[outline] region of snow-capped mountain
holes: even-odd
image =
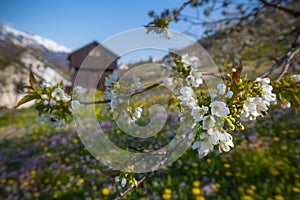
[[[43,50],[46,50],[54,52],[58,52],[69,53],[70,49],[58,44],[55,42],[49,39],[44,38],[38,35],[31,34],[23,32],[18,30],[4,25],[0,25],[0,39],[13,42],[16,45],[24,47],[31,47]]]
[[[11,45],[25,49],[31,49],[44,58],[48,60],[52,63],[57,67],[63,66],[67,66],[68,64],[67,58],[68,54],[71,50],[49,39],[44,38],[38,35],[30,34],[10,27],[5,25],[0,25],[0,43],[5,46],[8,46],[8,48],[11,48]]]
[[[37,35],[26,33],[4,25],[0,25],[0,95],[0,108],[2,107],[13,108],[16,103],[16,101],[23,97],[23,93],[16,93],[16,88],[24,85],[28,85],[29,72],[32,71],[39,81],[50,81],[62,82],[67,86],[71,86],[70,77],[70,73],[67,67],[68,65],[67,58],[69,49],[60,45],[53,41]]]

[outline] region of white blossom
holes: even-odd
[[[65,93],[64,94],[62,98],[62,101],[65,102],[67,102],[71,100],[71,96]]]
[[[213,93],[211,95],[210,93],[211,100],[214,100],[217,96],[217,94]]]
[[[200,62],[198,57],[194,56],[190,56],[187,54],[183,54],[182,56],[182,60],[184,64],[184,67],[186,67],[190,66],[195,69],[199,67],[200,66]]]
[[[260,82],[261,84],[263,96],[263,98],[266,102],[267,100],[267,104],[271,104],[269,103],[272,102],[276,101],[276,94],[272,93],[272,89],[274,88],[270,85],[269,86],[270,80],[269,78],[258,78],[257,77],[256,82]]]
[[[192,148],[193,150],[197,149],[201,146],[201,142],[197,141],[198,142],[193,143]]]
[[[140,117],[141,119],[142,111],[143,113],[143,108],[142,107],[144,106],[140,106],[136,108],[135,107],[133,114],[132,112],[131,121],[133,122],[137,121]]]
[[[51,99],[49,103],[50,106],[55,106],[56,105],[56,101],[53,99]]]
[[[143,87],[142,83],[141,82],[141,78],[137,76],[134,74],[133,73],[132,81],[133,79],[133,83],[131,85],[131,90],[133,91],[138,89],[142,89]]]
[[[226,104],[227,103],[225,103],[221,101],[213,101],[210,105],[211,109],[211,113],[216,116],[219,117],[223,117],[227,116],[230,112]]]
[[[121,182],[121,186],[124,187],[126,186],[127,182],[128,181],[124,178],[122,178]]]
[[[204,119],[204,115],[207,113],[208,109],[208,107],[207,106],[203,106],[202,104],[202,107],[196,106],[192,108],[191,114],[193,118],[196,122],[201,121]]]
[[[243,110],[241,112],[241,116],[243,120],[249,119],[251,120],[255,120],[258,116],[262,115],[262,112],[264,112],[268,110],[268,106],[267,108],[268,102],[261,98],[261,97],[255,96],[257,97],[247,98],[248,99],[244,102],[243,106]]]
[[[174,86],[173,79],[168,77],[168,78],[163,79],[163,84],[164,84],[169,88],[172,90],[174,90]]]
[[[291,107],[291,103],[288,101],[287,101],[283,103],[282,102],[281,107],[284,109],[286,109]]]
[[[44,105],[48,105],[49,103],[49,101],[48,100],[44,100],[43,103]]]
[[[225,132],[226,133],[220,133],[219,136],[219,152],[221,153],[222,151],[227,152],[230,150],[230,147],[234,147],[233,141],[232,141],[233,139],[231,135],[229,133]]]
[[[171,56],[168,57],[164,59],[164,64],[160,67],[165,68],[166,68],[166,70],[170,71],[177,66],[176,65],[176,64],[173,57]]]
[[[76,86],[73,88],[73,92],[77,95],[82,95],[83,93],[83,88],[80,86]]]
[[[64,95],[66,94],[64,92],[61,88],[57,87],[59,88],[55,88],[53,92],[51,94],[52,98],[56,99],[58,101],[62,100]]]
[[[190,72],[190,73],[186,78],[187,83],[193,87],[198,87],[203,83],[202,74],[202,73],[194,69],[193,68]]]
[[[71,102],[71,106],[72,110],[75,110],[79,108],[80,106],[80,102],[78,100],[74,100],[72,101]]]
[[[223,95],[225,94],[226,90],[226,85],[221,83],[217,85],[218,93],[218,94]]]
[[[113,85],[117,80],[118,79],[118,75],[117,71],[114,71],[114,72],[109,75],[109,76],[105,78],[105,84],[104,82],[105,87],[109,87]]]
[[[200,147],[198,149],[198,153],[200,158],[205,157],[208,153],[213,151],[213,145],[206,141],[202,141],[204,142],[201,142]]]
[[[42,94],[41,97],[41,99],[46,100],[44,99],[48,99],[48,98],[47,94]]]
[[[203,130],[207,130],[212,129],[215,125],[216,121],[214,117],[210,115],[211,116],[205,116],[203,119],[203,127],[202,125]]]
[[[225,95],[225,97],[230,99],[231,97],[232,99],[233,93],[232,91],[228,91]]]
[[[49,88],[54,86],[55,85],[56,85],[55,81],[53,81],[47,82],[45,81],[41,83],[40,86],[43,91],[45,88]]]
[[[188,107],[192,108],[197,105],[196,99],[194,98],[195,94],[194,96],[194,91],[191,87],[185,86],[180,89],[180,94],[182,94],[178,96],[178,98],[183,104],[188,106]]]

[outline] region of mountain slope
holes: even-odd
[[[49,39],[44,38],[40,36],[27,33],[18,30],[7,26],[5,25],[0,25],[0,41],[2,44],[2,46],[9,46],[12,44],[15,46],[25,49],[31,49],[35,51],[40,55],[46,59],[53,63],[58,67],[63,66],[67,66],[68,64],[67,60],[67,56],[70,51],[70,49],[58,44],[55,42]]]

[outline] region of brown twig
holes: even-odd
[[[281,80],[283,76],[287,73],[289,68],[291,64],[291,62],[294,57],[300,50],[300,32],[298,32],[291,46],[287,51],[285,55],[283,56],[273,65],[265,72],[259,77],[263,77],[262,78],[269,76],[272,73],[279,67],[283,65],[284,63],[283,68],[278,78],[277,77],[277,81]]]
[[[155,83],[147,87],[137,90],[136,91],[126,95],[122,97],[121,98],[121,99],[124,98],[136,95],[142,93],[146,91],[154,88],[158,86],[163,82],[161,81],[157,83]],[[111,99],[107,99],[109,100],[100,100],[96,101],[88,102],[81,101],[80,103],[84,105],[100,104],[107,103],[111,102]]]

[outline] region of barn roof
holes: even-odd
[[[119,57],[118,55],[113,52],[109,49],[100,44],[96,41],[92,41],[92,42],[87,44],[82,47],[79,48],[75,50],[69,54],[67,59],[70,60],[70,57],[79,52],[80,51],[91,48],[92,49],[97,46],[99,47],[97,48],[100,48],[109,53],[113,56],[117,58]]]

